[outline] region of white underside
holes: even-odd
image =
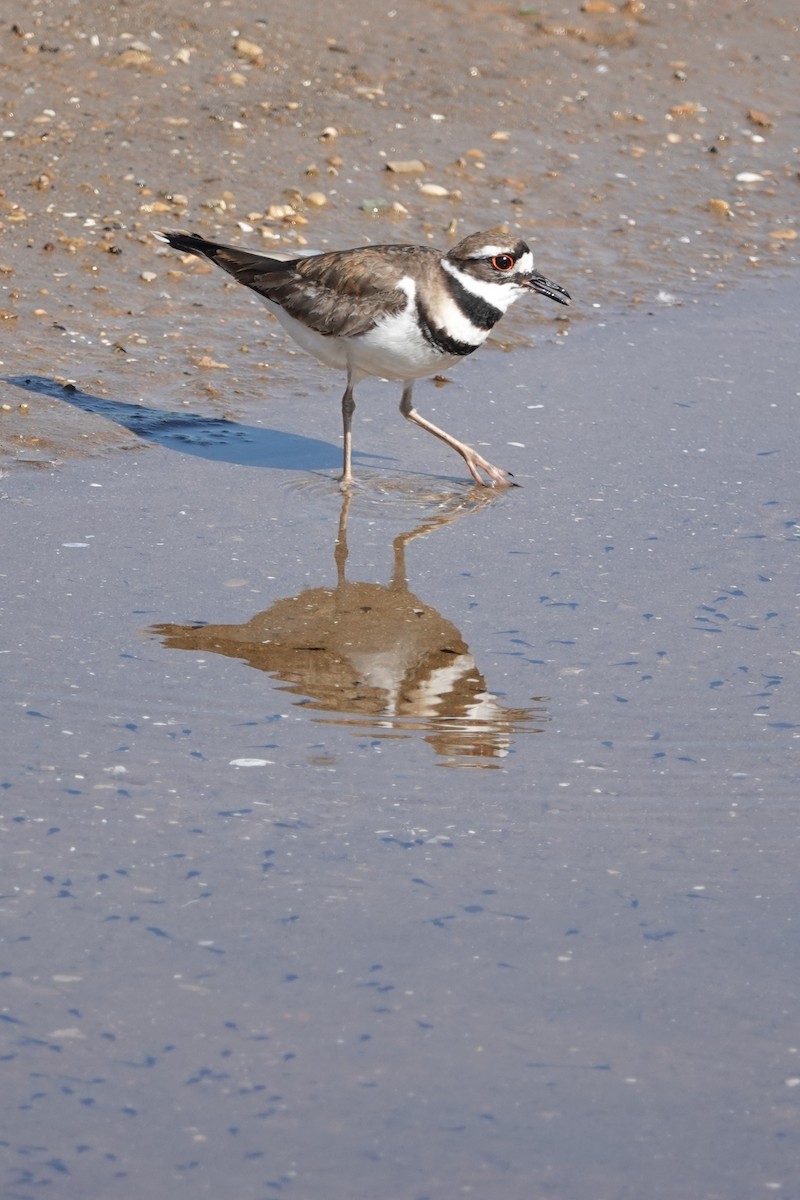
[[[272,301],[263,300],[266,305],[298,345],[325,365],[348,372],[353,380],[369,376],[395,380],[414,380],[447,368],[460,360],[460,356],[442,355],[427,343],[420,332],[414,313],[407,309],[398,315],[386,318],[368,332],[351,338],[341,338],[319,334],[288,314]]]
[[[290,335],[304,350],[326,365],[348,372],[352,382],[367,376],[406,381],[430,375],[447,368],[460,361],[463,356],[442,354],[429,344],[421,333],[417,320],[415,303],[416,289],[414,281],[406,275],[397,285],[409,297],[404,311],[381,320],[367,333],[348,338],[341,338],[319,334],[288,314],[278,305],[262,296],[264,303]],[[475,347],[487,338],[487,331],[477,328],[449,297],[443,310],[436,314],[437,322],[455,340]],[[498,292],[490,298],[503,311],[515,297],[508,294],[517,290],[494,285]],[[452,271],[463,279],[461,272]]]

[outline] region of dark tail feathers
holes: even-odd
[[[174,231],[161,231],[154,234],[157,239],[166,243],[173,248],[184,253],[189,253],[208,258],[214,262],[216,254],[222,247],[217,243],[211,242],[197,234],[190,234]]]

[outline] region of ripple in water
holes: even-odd
[[[504,493],[471,484],[466,481],[462,484],[415,474],[393,475],[361,468],[350,487],[350,515],[396,518],[406,514],[414,519],[474,512],[499,499]],[[314,472],[292,477],[284,485],[287,490],[313,497],[328,497],[334,500],[341,500],[337,475]]]

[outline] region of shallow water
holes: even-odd
[[[369,384],[356,414],[357,485],[348,505],[337,492],[336,389],[315,401],[273,396],[267,413],[254,399],[237,424],[173,411],[167,389],[140,406],[18,376],[5,386],[124,433],[125,452],[4,477],[2,696],[7,743],[0,775],[4,815],[4,1197],[169,1198],[184,1189],[206,1196],[445,1200],[457,1195],[736,1200],[798,1191],[796,870],[797,619],[796,320],[800,291],[796,281],[572,332],[565,343],[476,357],[441,391],[420,387],[419,407],[511,469],[522,487],[483,496],[470,488],[454,455],[398,418],[394,390]]]

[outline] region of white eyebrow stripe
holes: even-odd
[[[516,261],[513,269],[509,274],[523,274],[528,275],[532,273],[534,269],[534,257],[531,250],[527,249]],[[507,248],[502,247],[490,244],[482,248],[477,257],[490,259],[498,256],[505,255],[513,257],[513,252]]]
[[[532,251],[528,250],[517,260],[513,273],[522,274],[532,274],[534,267],[534,257]]]
[[[507,247],[490,244],[481,248],[479,252],[474,256],[479,258],[484,257],[491,258],[503,254],[508,254],[510,253]]]

